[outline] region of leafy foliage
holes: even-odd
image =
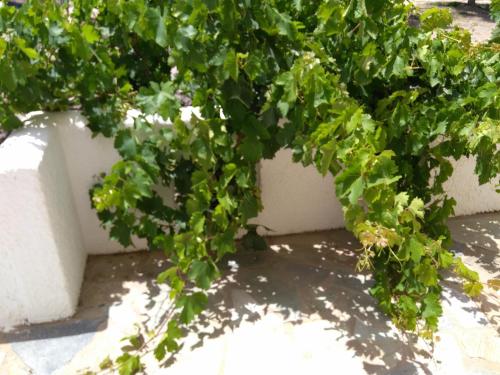
[[[226,254],[236,251],[235,237],[240,227],[249,229],[243,241],[256,250],[266,248],[248,221],[262,209],[255,166],[260,160],[272,158],[281,147],[293,149],[294,161],[316,166],[321,173],[335,175],[335,191],[344,208],[346,223],[362,244],[358,267],[372,269],[376,282],[371,291],[397,326],[431,338],[441,314],[441,269],[451,269],[464,280],[464,291],[473,297],[481,292],[479,278],[448,250],[450,240],[446,220],[453,212],[454,200],[446,195],[442,186],[452,173],[451,159],[474,155],[477,159],[476,171],[482,184],[498,176],[500,161],[497,145],[500,137],[500,51],[497,31],[489,44],[473,45],[468,31],[449,27],[452,18],[446,11],[430,10],[424,13],[420,30],[407,23],[413,8],[403,0],[315,0],[311,1],[263,0],[246,1],[224,0],[76,0],[62,7],[53,1],[33,0],[18,10],[3,5],[0,9],[0,124],[8,130],[23,126],[15,114],[39,109],[60,110],[79,105],[94,133],[113,138],[122,158],[92,191],[92,201],[103,224],[110,228],[111,236],[127,247],[135,236],[147,239],[150,248],[163,251],[172,265],[157,278],[171,287],[170,296],[178,307],[154,353],[159,360],[178,349],[183,330],[207,304],[207,290],[220,273],[216,265]],[[117,360],[123,375],[141,370],[140,357],[126,353]],[[182,119],[182,103],[189,102],[197,109],[189,122]],[[165,202],[160,193],[162,186],[175,189],[175,203]],[[141,110],[130,127],[123,121],[129,109]],[[492,2],[492,14],[498,23],[498,2]]]

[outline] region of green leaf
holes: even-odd
[[[133,375],[141,371],[142,367],[138,354],[133,356],[126,352],[115,361],[119,364],[119,375]]]
[[[255,196],[251,194],[247,194],[243,197],[242,197],[240,202],[239,209],[240,212],[245,221],[258,215],[260,206],[260,202],[258,198]]]
[[[234,49],[230,49],[227,53],[224,63],[224,71],[227,77],[231,77],[234,81],[238,81],[239,73],[239,71],[237,55]]]
[[[414,269],[414,271],[419,281],[423,283],[426,286],[436,286],[438,282],[438,275],[437,270],[431,263],[430,259],[425,259],[422,263],[418,264]]]
[[[110,233],[110,238],[118,242],[125,247],[132,245],[131,234],[131,229],[129,225],[125,222],[120,220],[116,220],[111,228]]]
[[[412,262],[418,263],[422,257],[425,253],[425,246],[419,241],[414,237],[411,237],[407,245],[410,256],[410,258],[414,261]]]
[[[392,75],[397,76],[395,77],[400,77],[404,76],[405,72],[406,64],[405,60],[400,56],[398,54],[395,59],[392,66]]]
[[[168,45],[167,34],[166,22],[167,22],[165,13],[163,15],[159,17],[157,22],[156,29],[155,42],[162,47],[166,47]]]
[[[439,262],[441,267],[445,269],[449,268],[453,263],[453,254],[448,251],[444,250],[443,250],[439,252]]]
[[[38,53],[35,49],[28,47],[26,47],[26,40],[25,40],[21,38],[15,38],[14,40],[17,47],[29,58],[33,60],[38,58]]]
[[[105,359],[100,362],[99,367],[101,370],[105,370],[111,368],[113,366],[113,362],[108,355]]]
[[[322,150],[322,157],[321,162],[320,173],[324,176],[327,174],[330,169],[334,155],[336,150],[336,146],[334,142],[332,142],[322,147],[321,152]]]
[[[451,25],[452,21],[453,21],[451,11],[447,8],[430,8],[422,13],[420,17],[421,27],[426,31],[431,31],[438,28],[445,28]]]
[[[156,281],[158,282],[157,283],[161,284],[167,281],[168,280],[172,280],[172,279],[177,277],[177,274],[179,270],[177,266],[173,266],[162,272],[158,275]]]
[[[166,47],[168,43],[167,36],[167,8],[165,8],[163,14],[162,13],[159,7],[148,6],[145,10],[141,17],[135,17],[134,21],[139,21],[134,26],[134,30],[142,39],[149,41],[153,41],[162,48]],[[179,34],[179,43],[185,43],[185,41],[180,39],[183,37]]]
[[[423,219],[424,217],[424,202],[419,198],[414,198],[411,202],[409,207],[408,208],[411,213],[416,217]]]
[[[223,169],[223,187],[227,187],[230,182],[236,174],[238,170],[236,164],[232,163],[228,163],[230,164],[225,165]]]
[[[137,147],[135,142],[129,130],[122,130],[117,133],[115,137],[114,146],[119,152],[122,157],[127,158],[133,158],[137,153]]]
[[[437,294],[430,294],[426,296],[424,300],[425,306],[424,310],[422,314],[423,318],[435,317],[439,317],[442,313],[442,308],[440,302],[440,296]]]
[[[219,273],[216,267],[213,263],[209,261],[205,261],[195,260],[191,265],[190,270],[188,273],[188,277],[195,282],[197,286],[203,289],[206,289],[210,288],[211,284],[217,277]]]
[[[362,108],[358,108],[352,115],[349,120],[345,125],[345,130],[346,128],[347,133],[351,133],[357,129],[361,124],[363,119],[363,113]]]
[[[239,147],[239,153],[243,156],[244,160],[251,163],[255,163],[262,158],[263,150],[263,146],[261,142],[257,139],[253,137],[246,137]]]
[[[205,228],[205,224],[206,220],[204,215],[200,212],[196,212],[192,214],[190,221],[190,223],[193,233],[197,235],[201,235],[203,232]]]
[[[140,333],[137,333],[123,338],[121,341],[128,341],[130,345],[130,348],[126,350],[128,351],[135,350],[139,350],[142,346],[144,342],[144,338],[143,337]]]
[[[11,131],[20,128],[24,125],[22,121],[16,116],[13,114],[9,113],[5,118],[1,119],[1,124],[3,129],[7,131]]]
[[[2,59],[4,54],[7,47],[7,43],[4,39],[0,38],[0,59]]]
[[[464,291],[468,296],[472,297],[476,297],[480,295],[483,289],[483,287],[481,283],[477,282],[465,282],[463,288],[464,286]]]
[[[220,259],[226,254],[235,253],[236,249],[234,237],[235,237],[235,232],[230,229],[220,234],[216,235],[210,244],[212,248],[217,251],[217,258]]]
[[[247,232],[241,239],[243,247],[248,250],[257,251],[264,251],[268,249],[268,246],[264,238],[259,235],[257,233],[255,228],[250,228]]]
[[[349,202],[352,204],[356,203],[361,196],[362,196],[364,188],[364,182],[362,177],[359,177],[354,181],[350,187],[350,192],[348,198],[349,198]]]
[[[422,313],[422,317],[426,320],[431,329],[436,329],[437,327],[438,318],[442,315],[442,309],[440,301],[440,295],[437,293],[430,293],[424,298],[424,302],[423,306],[424,306]]]
[[[180,297],[177,303],[177,307],[182,307],[182,310],[180,314],[180,320],[185,324],[190,323],[194,318],[197,315],[206,307],[208,300],[207,296],[203,293],[197,292],[190,295],[185,295]]]
[[[17,87],[18,81],[18,77],[17,79],[16,74],[12,66],[10,66],[9,62],[5,60],[4,61],[0,61],[0,75],[1,79],[0,82],[0,86],[2,86],[8,90],[11,91],[15,90]]]
[[[490,14],[492,18],[497,24],[500,23],[500,0],[492,0],[490,6]]]
[[[360,166],[356,164],[351,165],[338,175],[335,180],[337,196],[340,198],[348,197],[347,201],[351,203],[353,202],[350,196],[352,190],[352,186],[356,183],[354,191],[352,198],[355,198],[360,191],[363,187],[360,174]]]
[[[143,110],[147,114],[158,114],[165,119],[173,119],[177,116],[180,105],[179,101],[175,95],[175,88],[171,82],[163,82],[159,84],[155,82],[151,82],[150,87],[141,89],[139,95],[137,95],[137,103]]]
[[[91,24],[85,24],[82,28],[82,35],[86,42],[90,44],[94,44],[96,42],[100,39],[100,36]]]
[[[171,353],[178,351],[180,347],[177,340],[183,336],[182,332],[175,320],[172,320],[168,323],[166,332],[160,342],[154,350],[154,354],[156,359],[160,361],[164,359],[167,351]]]

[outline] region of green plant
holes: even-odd
[[[490,9],[491,17],[496,23],[496,26],[492,33],[491,37],[491,41],[496,43],[500,43],[500,1],[496,0],[493,0],[490,5]]]
[[[4,6],[0,10],[0,122],[6,130],[22,126],[15,114],[38,109],[59,110],[78,105],[88,120],[88,127],[96,134],[112,137],[122,158],[92,191],[92,201],[103,224],[110,228],[111,236],[127,247],[133,235],[147,239],[150,248],[163,251],[172,265],[158,276],[158,283],[168,282],[177,309],[171,317],[154,352],[159,361],[178,349],[183,330],[207,305],[207,290],[219,274],[217,261],[236,249],[235,237],[239,228],[249,228],[247,242],[260,243],[248,221],[262,209],[256,179],[256,165],[260,160],[272,158],[280,148],[292,148],[295,161],[334,175],[336,193],[344,207],[346,224],[363,245],[358,267],[372,269],[377,284],[370,290],[397,326],[431,338],[442,312],[440,302],[440,270],[451,269],[464,280],[464,291],[471,296],[479,295],[482,285],[476,275],[448,250],[450,239],[446,223],[455,203],[441,187],[452,173],[450,158],[473,155],[477,157],[476,171],[482,184],[498,176],[500,161],[498,149],[500,112],[500,49],[498,44],[472,45],[468,31],[457,29],[445,30],[451,21],[448,13],[435,10],[426,13],[421,30],[407,24],[412,7],[401,0],[317,0],[313,1],[263,0],[246,1],[224,0],[76,0],[67,6],[59,6],[50,1],[32,1],[18,10]],[[119,361],[123,374],[137,372],[141,366],[138,355],[125,354]],[[180,118],[181,102],[188,99],[201,112],[187,124]],[[160,185],[176,188],[176,205],[168,205],[157,192]],[[128,109],[141,110],[132,127],[122,125]],[[160,125],[153,116],[171,120],[171,126]]]

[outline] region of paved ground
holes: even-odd
[[[495,26],[495,23],[490,18],[488,8],[490,1],[478,0],[476,2],[477,6],[469,6],[465,0],[458,1],[446,0],[440,1],[418,0],[414,2],[422,11],[431,7],[447,7],[451,10],[454,20],[454,24],[460,27],[465,28],[471,31],[472,40],[476,42],[484,41],[490,38],[491,33]]]
[[[196,333],[189,335],[180,353],[161,368],[150,356],[146,356],[147,374],[257,374],[327,374],[331,373],[364,374],[500,374],[500,292],[487,288],[479,301],[470,301],[462,295],[455,279],[449,277],[446,282],[444,308],[439,339],[434,348],[411,336],[401,336],[377,309],[367,290],[372,281],[369,275],[354,272],[356,242],[345,230],[332,231],[270,238],[271,251],[259,253],[241,253],[226,262],[224,277],[213,290],[209,309],[193,327]],[[138,253],[110,256],[89,257],[79,310],[73,320],[21,328],[17,331],[0,336],[0,374],[83,374],[85,368],[94,368],[106,355],[119,353],[119,340],[128,333],[133,333],[135,322],[146,327],[155,325],[168,306],[161,304],[165,292],[153,282],[164,261],[157,254]],[[453,219],[450,224],[456,242],[453,249],[464,254],[465,262],[479,272],[483,281],[500,277],[500,213]]]

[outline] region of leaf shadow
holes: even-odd
[[[243,325],[258,324],[270,315],[279,317],[280,324],[298,326],[321,320],[325,325],[324,332],[318,332],[320,339],[333,344],[343,346],[354,362],[360,363],[367,374],[431,373],[427,363],[433,354],[414,344],[419,340],[413,335],[404,335],[396,330],[386,316],[377,309],[375,300],[367,292],[372,283],[370,274],[355,271],[357,241],[345,230],[334,231],[268,238],[271,250],[264,252],[240,252],[225,260],[224,275],[212,289],[208,308],[188,330],[195,332],[197,339],[184,349],[194,351],[210,341],[230,332],[235,335]],[[165,362],[165,367],[175,364],[175,355]],[[270,333],[267,339],[274,339]]]

